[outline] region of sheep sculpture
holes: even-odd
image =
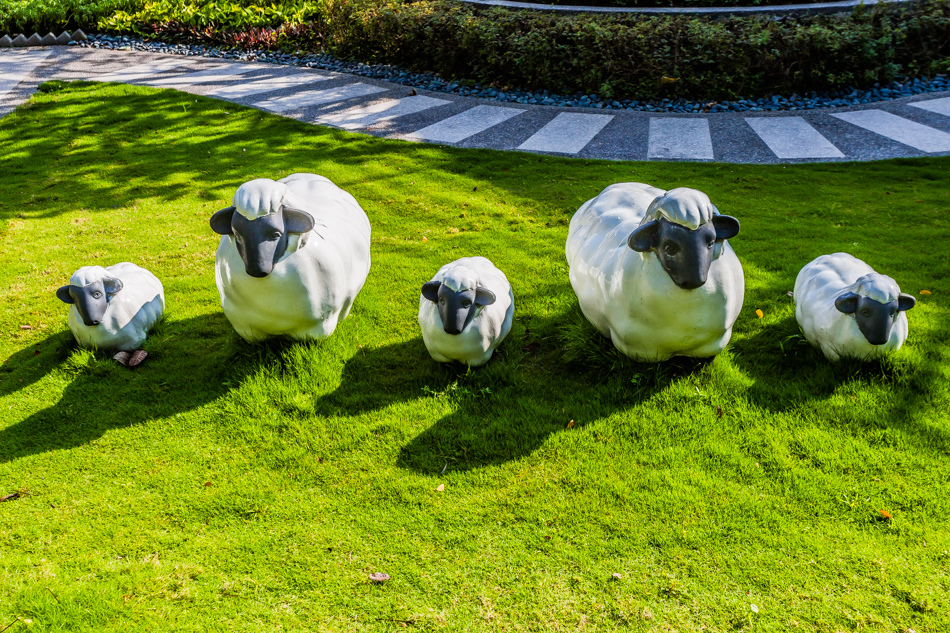
[[[112,349],[127,352],[136,350],[142,346],[150,329],[160,320],[165,307],[163,284],[151,272],[132,263],[124,262],[107,267],[97,266],[85,266],[78,269],[70,278],[70,283],[57,289],[56,294],[59,299],[70,305],[68,315],[68,325],[78,344],[84,348],[105,350]],[[138,359],[144,358],[144,353],[140,353]]]
[[[744,299],[744,276],[740,262],[726,240],[739,234],[739,223],[734,217],[721,215],[704,192],[683,187],[667,191],[641,183],[612,184],[579,208],[570,223],[566,247],[570,281],[586,318],[624,354],[639,361],[663,361],[675,355],[707,357],[720,353],[728,342]]]
[[[329,336],[347,315],[364,284],[370,268],[370,222],[353,196],[320,175],[298,173],[279,180],[259,179],[243,183],[235,193],[232,206],[215,213],[210,220],[212,229],[222,236],[216,254],[216,281],[224,313],[240,336],[251,342],[282,335],[297,339],[319,339]]]
[[[793,294],[796,306],[796,318],[808,341],[833,362],[847,357],[865,360],[884,355],[900,348],[908,337],[908,321],[904,312],[914,307],[916,300],[912,295],[902,293],[894,279],[876,272],[866,263],[845,252],[820,256],[802,268],[796,279]]]
[[[433,359],[439,362],[457,361],[474,367],[483,365],[489,361],[495,350],[510,332],[514,310],[514,301],[512,289],[504,273],[483,257],[468,257],[456,260],[441,267],[431,280],[422,286],[418,319],[426,347]]]

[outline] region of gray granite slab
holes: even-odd
[[[715,159],[708,121],[704,118],[693,117],[655,116],[650,118],[648,150],[648,158],[655,159],[669,159],[710,160]]]
[[[830,114],[834,117],[927,153],[942,152],[950,152],[950,134],[879,109],[864,110]]]
[[[788,159],[843,158],[844,154],[802,118],[794,116],[782,116],[780,117],[746,117],[746,121],[779,159]]]
[[[274,97],[254,103],[254,106],[271,112],[282,113],[331,103],[335,103],[360,97],[386,92],[389,88],[358,82],[319,90],[308,90],[284,96]]]
[[[432,142],[451,143],[456,143],[495,126],[513,117],[523,113],[524,109],[517,108],[485,105],[478,105],[413,132],[410,136],[412,140],[423,140]]]
[[[449,101],[426,96],[417,95],[398,99],[390,99],[326,114],[319,115],[314,122],[350,130],[354,130],[368,127],[374,124],[450,103]]]
[[[612,115],[591,114],[568,112],[562,112],[518,147],[521,150],[568,154],[577,154],[613,119]]]

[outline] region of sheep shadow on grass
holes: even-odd
[[[516,319],[512,332],[491,362],[483,368],[458,374],[438,392],[432,391],[429,395],[447,399],[456,409],[424,430],[403,447],[397,460],[398,466],[426,474],[437,475],[443,467],[456,471],[464,471],[520,459],[541,447],[550,435],[585,425],[642,403],[667,387],[672,381],[700,370],[708,364],[706,360],[678,357],[662,363],[640,363],[625,357],[585,319],[576,303],[568,312],[548,318]]]
[[[5,363],[3,369],[9,370],[3,381],[17,386],[37,381],[50,372],[61,372],[70,381],[58,402],[0,430],[0,462],[9,462],[31,455],[74,448],[95,440],[111,429],[163,418],[198,408],[218,398],[254,369],[253,363],[234,359],[234,346],[229,344],[231,334],[222,314],[217,313],[178,321],[166,321],[145,343],[151,354],[143,365],[133,370],[121,367],[106,353],[95,354],[76,348],[68,354],[69,332],[56,334],[40,345],[39,350],[49,346],[53,351],[31,358],[36,345],[18,353]],[[61,345],[66,347],[67,354],[55,352]],[[10,389],[4,385],[2,393],[10,393]]]
[[[333,391],[320,397],[314,404],[315,411],[323,415],[357,415],[426,396],[432,390],[442,390],[460,373],[464,373],[464,368],[452,366],[444,367],[430,358],[420,335],[406,341],[373,347],[362,347],[346,361],[341,374],[340,385]]]
[[[734,364],[755,380],[745,393],[749,401],[765,410],[779,412],[793,410],[810,401],[825,401],[856,386],[865,389],[882,389],[887,395],[870,405],[854,403],[846,416],[821,416],[822,424],[838,428],[849,423],[856,436],[883,426],[897,429],[913,438],[918,447],[928,446],[942,453],[950,452],[950,434],[940,422],[946,415],[933,407],[938,392],[946,386],[935,365],[947,362],[947,352],[936,349],[929,359],[925,355],[912,358],[910,353],[901,351],[894,355],[872,361],[844,360],[834,363],[827,360],[822,353],[807,342],[794,317],[790,316],[777,323],[765,326],[751,335],[740,337],[732,346]]]
[[[26,388],[43,378],[61,364],[69,355],[70,351],[74,345],[72,336],[68,329],[49,336],[39,343],[34,343],[11,355],[0,367],[0,398],[4,397]]]

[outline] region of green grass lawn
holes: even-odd
[[[22,495],[0,505],[0,629],[46,631],[908,631],[942,633],[950,629],[950,219],[950,158],[851,164],[752,166],[587,161],[410,144],[313,127],[235,105],[169,91],[113,85],[55,83],[0,124],[0,495]],[[562,251],[571,214],[608,184],[625,181],[698,188],[743,225],[733,244],[745,270],[747,293],[730,348],[711,362],[680,360],[647,366],[623,359],[580,317]],[[373,225],[373,268],[349,318],[324,343],[249,345],[238,339],[221,312],[212,270],[217,239],[207,222],[243,181],[299,172],[324,174],[359,199]],[[864,259],[918,298],[906,346],[887,362],[833,367],[801,338],[789,292],[799,268],[816,256],[842,250]],[[477,253],[491,258],[511,279],[517,305],[512,333],[487,367],[466,373],[429,359],[416,323],[420,287],[443,262]],[[56,291],[80,265],[132,261],[155,272],[166,286],[167,317],[146,343],[151,357],[135,372],[73,345]],[[379,586],[367,580],[377,570],[393,577]]]

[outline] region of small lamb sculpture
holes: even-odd
[[[422,286],[418,319],[425,344],[432,358],[439,362],[458,361],[473,367],[483,365],[489,361],[494,351],[510,332],[514,310],[514,301],[512,289],[504,273],[483,257],[468,257],[456,260],[441,267],[432,279]]]
[[[831,362],[847,357],[865,360],[884,355],[900,348],[908,337],[908,321],[904,312],[914,307],[916,300],[912,295],[901,293],[897,283],[890,277],[877,273],[866,263],[846,253],[836,253],[818,257],[801,269],[796,279],[793,295],[796,306],[796,318],[809,342],[820,349]]]
[[[165,308],[163,285],[151,272],[132,263],[125,262],[106,267],[85,265],[72,274],[69,285],[60,287],[56,292],[57,298],[70,305],[67,323],[80,347],[94,349],[112,349],[127,352],[137,350],[144,343],[147,333],[159,320]],[[144,352],[139,352],[138,363],[144,356]]]
[[[675,355],[707,357],[721,353],[731,337],[732,328],[744,301],[744,276],[740,262],[726,241],[739,233],[739,223],[734,217],[721,215],[704,192],[682,187],[666,191],[641,183],[612,184],[579,208],[570,223],[566,249],[570,280],[585,317],[624,354],[639,361],[663,361]]]
[[[325,338],[333,332],[339,320],[346,318],[357,295],[363,287],[370,268],[370,223],[364,211],[353,197],[323,176],[298,172],[280,180],[258,179],[243,183],[235,193],[232,206],[215,213],[210,220],[211,228],[222,236],[216,255],[216,281],[224,313],[240,336],[251,343],[282,334],[300,340]]]

